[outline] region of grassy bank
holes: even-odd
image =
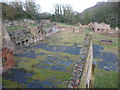
[[[110,71],[106,71],[98,69],[96,69],[95,72],[95,78],[94,85],[95,83],[95,88],[118,88],[118,72]]]

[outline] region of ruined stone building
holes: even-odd
[[[12,42],[8,33],[4,26],[2,26],[2,35],[1,33],[2,37],[1,35],[2,39],[2,46],[0,48],[0,55],[1,53],[0,59],[2,62],[2,68],[3,66],[2,71],[6,71],[4,70],[11,68],[15,65],[14,56],[14,43]]]
[[[47,36],[51,35],[52,34],[57,32],[58,30],[56,23],[51,23],[47,24],[49,23],[46,23],[42,22],[44,23],[41,22],[40,24],[36,26],[32,26],[30,25],[31,23],[26,24],[28,25],[23,25],[26,27],[18,30],[8,32],[11,39],[14,43],[15,45],[15,49],[21,47],[30,45],[31,43],[35,43],[41,41],[39,40],[44,40],[44,37]],[[26,19],[25,22],[27,22]],[[33,21],[28,21],[31,22]],[[7,23],[9,23],[8,21]],[[21,24],[21,21],[20,22]]]
[[[22,19],[24,20],[19,20],[15,21],[17,20],[12,21],[6,20],[3,21],[4,26],[12,26],[10,25],[20,26],[18,25],[22,26],[30,24],[35,24],[36,22],[32,20],[28,19]]]
[[[2,39],[2,46],[0,48],[0,54],[2,54],[2,56],[0,56],[0,58],[3,63],[3,68],[6,69],[13,67],[15,65],[14,62],[14,52],[21,48],[21,47],[30,45],[40,41],[40,40],[44,40],[44,37],[47,36],[51,35],[52,34],[57,32],[58,30],[57,25],[54,23],[49,24],[48,23],[49,27],[43,26],[33,26],[29,25],[30,24],[32,23],[29,23],[28,25],[23,25],[27,27],[19,30],[13,31],[8,32],[5,26],[2,26],[2,34],[0,34],[0,36]],[[8,25],[11,24],[11,20],[10,22],[8,21],[7,23]],[[13,23],[16,22],[15,20]],[[18,24],[20,23],[18,22],[17,22]],[[21,24],[21,21],[20,22]]]
[[[50,24],[50,20],[46,19],[42,19],[40,22],[41,25],[46,25]]]
[[[111,29],[110,25],[104,23],[100,23],[94,22],[95,23],[90,23],[89,26],[91,30],[91,31],[98,32],[107,32],[111,30]]]

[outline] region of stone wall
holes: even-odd
[[[2,35],[1,33],[2,37],[1,35],[2,39],[2,46],[0,48],[0,55],[1,53],[0,59],[2,63],[2,68],[3,66],[2,71],[3,72],[10,68],[14,67],[15,63],[14,58],[14,43],[12,42],[8,33],[4,26],[2,26]]]
[[[11,39],[14,43],[15,44],[15,48],[17,48],[30,45],[30,44],[38,42],[41,40],[44,40],[44,37],[47,36],[52,35],[54,33],[58,32],[58,29],[56,25],[55,24],[51,24],[49,27],[41,26],[42,25],[38,26],[31,26],[27,25],[27,28],[23,29],[25,30],[21,30],[10,32],[9,31],[9,35]]]
[[[34,23],[34,22],[30,20],[25,20],[27,19],[20,21],[6,21],[5,20],[6,24],[4,23],[3,22],[4,26],[2,26],[2,34],[0,34],[0,38],[2,38],[2,46],[0,48],[0,54],[2,54],[2,56],[0,56],[1,61],[3,62],[2,65],[5,72],[5,68],[6,69],[12,68],[15,64],[14,57],[14,52],[21,48],[21,47],[28,46],[35,43],[39,42],[40,40],[44,40],[44,37],[51,35],[59,31],[58,30],[58,29],[56,24],[54,23],[49,24],[49,27],[43,26],[41,26],[41,24],[38,26],[32,26],[30,25]],[[9,31],[7,31],[5,26],[11,26],[11,24],[12,22],[13,26],[20,25],[27,27],[19,30],[7,32]]]
[[[35,24],[37,23],[33,20],[27,19],[22,19],[24,20],[19,20],[15,21],[14,19],[14,21],[4,20],[3,23],[5,26],[12,26],[10,25],[19,26],[17,25],[21,26],[31,24]]]
[[[91,80],[92,68],[92,60],[93,56],[92,43],[92,37],[90,35],[86,35],[85,39],[83,43],[83,47],[81,48],[80,53],[79,60],[78,60],[76,65],[75,65],[73,73],[73,77],[72,77],[68,86],[70,88],[84,88],[88,87],[89,89]]]
[[[91,23],[88,25],[91,29],[91,31],[98,32],[107,32],[111,30],[111,29],[110,25],[104,23],[100,23],[94,22],[95,23]]]
[[[46,19],[42,19],[40,22],[41,25],[46,25],[50,24],[50,20]]]

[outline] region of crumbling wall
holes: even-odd
[[[31,45],[33,43],[39,42],[40,40],[44,40],[44,37],[48,35],[50,35],[57,32],[58,30],[56,25],[54,24],[55,25],[51,25],[49,29],[47,28],[45,28],[41,26],[32,26],[32,27],[28,25],[25,27],[28,27],[23,30],[21,30],[10,32],[8,33],[5,27],[3,26],[1,37],[2,37],[2,46],[0,50],[1,55],[2,53],[1,59],[2,57],[3,65],[4,69],[10,68],[14,66],[14,51],[15,51],[21,47]],[[49,30],[46,30],[47,29]]]
[[[83,43],[83,47],[81,48],[80,53],[79,60],[78,60],[76,65],[75,65],[73,73],[73,77],[72,77],[68,86],[70,88],[80,88],[78,87],[83,88],[89,87],[90,82],[91,78],[92,68],[92,60],[93,56],[92,45],[92,37],[90,35],[86,35],[85,39]]]
[[[110,25],[103,23],[98,23],[96,22],[92,23],[92,22],[88,25],[91,29],[91,31],[103,33],[101,32],[107,32],[111,30],[111,29]]]
[[[44,40],[44,37],[47,36],[51,35],[52,34],[57,32],[58,30],[57,26],[55,25],[50,25],[50,27],[49,28],[45,28],[45,26],[40,26],[42,25],[38,26],[31,26],[27,25],[26,27],[28,27],[23,30],[16,31],[10,32],[9,33],[11,39],[14,43],[15,44],[15,48],[17,48],[30,45],[33,43],[39,42],[40,40]]]
[[[100,40],[100,44],[107,45],[112,45],[113,41],[111,40]]]
[[[3,23],[5,26],[12,26],[10,25],[17,26],[21,26],[31,24],[35,24],[37,23],[33,20],[28,19],[24,19],[22,20],[16,20],[18,21],[14,20],[15,21],[4,20]]]
[[[14,58],[14,43],[12,42],[8,33],[4,26],[2,26],[2,35],[1,33],[2,37],[2,47],[0,49],[0,53],[2,56],[0,58],[2,62],[3,71],[5,71],[7,69],[14,67],[15,63]]]
[[[40,22],[41,25],[46,25],[50,24],[50,20],[48,19],[42,19]]]

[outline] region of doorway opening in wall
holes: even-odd
[[[104,29],[101,30],[104,31]]]
[[[26,39],[26,43],[28,43],[28,41],[30,40]]]
[[[100,31],[99,27],[97,30],[98,31]]]

